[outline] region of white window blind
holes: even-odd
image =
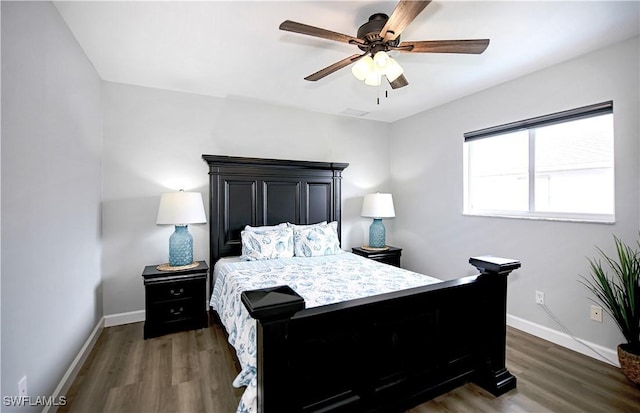
[[[464,134],[464,214],[481,215],[606,222],[615,221],[613,111],[613,101],[584,107],[471,132]]]

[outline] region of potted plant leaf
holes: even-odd
[[[610,257],[597,247],[602,259],[589,259],[590,267],[590,277],[583,277],[582,283],[595,295],[597,302],[601,303],[604,309],[615,321],[627,342],[618,346],[618,356],[622,371],[629,380],[636,384],[640,384],[640,241],[636,241],[636,250],[615,236],[616,257]]]

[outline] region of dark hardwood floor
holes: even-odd
[[[185,412],[234,413],[243,390],[234,388],[230,385],[239,370],[232,350],[226,342],[226,336],[221,326],[213,325],[207,329],[178,333],[143,341],[143,323],[105,328],[67,395],[68,405],[59,408],[58,412],[142,412]],[[509,328],[507,338],[507,367],[518,379],[518,388],[497,398],[475,385],[468,384],[410,410],[408,413],[443,412],[640,412],[640,389],[629,383],[618,369],[514,329]]]

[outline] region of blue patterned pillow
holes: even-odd
[[[277,225],[267,226],[262,226],[252,227],[248,225],[245,226],[244,230],[249,231],[257,232],[261,233],[267,231],[271,231],[271,230],[287,228],[288,224],[286,223],[281,223]]]
[[[318,224],[306,226],[297,226],[293,228],[294,236],[294,250],[295,256],[302,257],[313,257],[338,254],[342,252],[337,233],[337,221],[326,224]]]
[[[322,226],[327,225],[327,221],[323,221],[314,224],[304,225],[295,224],[288,222],[285,224],[289,227],[294,229],[306,229],[317,226]]]
[[[293,231],[290,227],[261,232],[249,231],[245,230],[241,232],[242,248],[242,259],[247,260],[261,260],[293,257],[294,253],[293,244]]]

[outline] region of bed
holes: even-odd
[[[515,388],[517,379],[505,368],[506,306],[507,275],[521,265],[518,261],[484,256],[469,259],[480,274],[444,282],[400,269],[400,278],[406,282],[389,289],[372,289],[370,295],[341,288],[349,294],[339,299],[324,297],[319,286],[305,286],[303,279],[291,275],[286,268],[297,268],[294,273],[319,277],[341,278],[330,269],[336,266],[350,269],[346,273],[354,284],[363,284],[369,273],[392,273],[391,267],[346,252],[317,257],[289,257],[263,261],[243,261],[236,258],[243,253],[241,234],[246,225],[257,227],[288,223],[300,225],[331,222],[339,238],[341,219],[341,174],[348,164],[202,155],[210,169],[210,260],[216,270],[210,273],[211,303],[229,333],[229,341],[235,346],[242,369],[236,384],[248,386],[238,411],[265,413],[305,412],[401,412],[469,381],[475,382],[496,396]],[[239,318],[249,319],[250,327],[233,327]],[[254,362],[243,360],[246,353],[254,353]],[[244,336],[243,344],[239,344],[238,336]]]

